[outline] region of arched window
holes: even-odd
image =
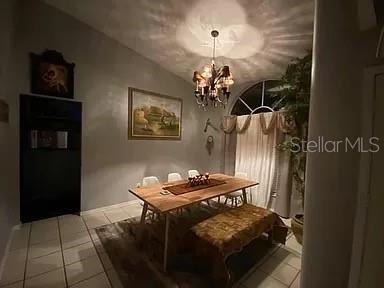
[[[255,111],[254,110],[258,107],[262,105],[262,97],[264,93],[264,106],[268,106],[271,107],[274,102],[276,102],[275,92],[279,90],[280,84],[280,80],[266,80],[258,83],[249,88],[239,96],[231,111],[231,115],[238,115],[236,116],[254,114],[265,112],[270,112],[270,110],[262,108]]]

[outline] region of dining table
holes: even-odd
[[[144,224],[149,205],[154,212],[164,216],[165,222],[165,226],[163,258],[163,270],[166,271],[167,267],[170,213],[177,211],[180,209],[195,205],[199,203],[231,193],[236,191],[241,190],[243,194],[243,202],[247,204],[247,196],[246,189],[250,187],[258,185],[259,183],[255,181],[231,176],[223,174],[213,174],[208,177],[221,182],[220,185],[205,187],[203,184],[200,190],[198,186],[195,190],[181,194],[173,194],[167,190],[170,186],[183,184],[188,185],[188,181],[184,180],[172,182],[156,184],[145,187],[140,187],[130,188],[129,192],[133,194],[144,202],[140,222]]]

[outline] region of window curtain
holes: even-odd
[[[247,172],[248,178],[260,182],[257,186],[250,188],[250,200],[252,204],[266,208],[269,206],[271,197],[272,189],[274,181],[274,176],[276,161],[276,155],[275,151],[276,143],[276,127],[271,127],[271,120],[273,120],[273,113],[264,113],[250,116],[241,116],[237,117],[237,126],[243,132],[237,134],[236,157],[235,170],[241,172]],[[272,129],[267,134],[263,134],[263,128],[266,130]],[[247,125],[249,129],[244,129],[245,125]]]
[[[282,112],[273,112],[242,116],[225,116],[222,121],[221,128],[224,132],[225,145],[224,152],[225,165],[224,170],[226,174],[233,175],[236,171],[248,173],[248,178],[261,183],[257,186],[249,189],[250,195],[250,202],[255,205],[271,209],[283,217],[291,217],[300,211],[300,197],[292,186],[292,177],[290,152],[277,149],[278,144],[288,141],[295,129],[294,122]]]

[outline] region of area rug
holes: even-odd
[[[162,272],[162,264],[164,229],[164,222],[161,218],[154,222],[142,225],[139,218],[133,218],[97,228],[96,231],[124,287],[195,288],[206,288],[214,286],[208,272],[203,269],[199,263],[195,263],[191,254],[184,249],[185,239],[188,229],[199,222],[218,213],[218,210],[209,207],[203,208],[199,206],[190,209],[181,213],[172,215],[170,225],[168,263],[167,273]],[[269,243],[266,238],[260,237],[247,246],[240,252],[230,256],[227,262],[231,272],[231,283],[234,284],[241,278],[257,263],[277,247]]]

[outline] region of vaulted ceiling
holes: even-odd
[[[313,0],[80,0],[42,0],[45,2],[65,12],[159,64],[165,68],[191,82],[193,70],[199,70],[208,63],[212,53],[212,39],[209,32],[214,29],[220,32],[217,45],[217,63],[221,65],[225,64],[230,66],[237,83],[247,83],[266,78],[275,77],[284,71],[286,66],[292,58],[305,54],[312,46],[314,7]]]

